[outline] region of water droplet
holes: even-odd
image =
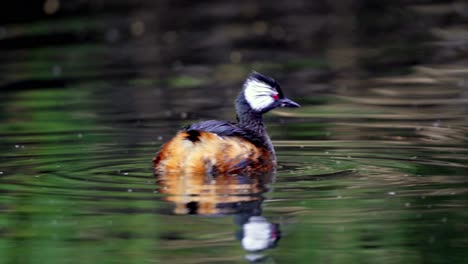
[[[389,194],[387,195],[396,195],[396,192],[391,191],[387,193]]]
[[[82,133],[78,133],[77,136],[79,138],[83,138],[83,134]]]
[[[131,33],[135,36],[140,36],[144,34],[145,30],[145,25],[142,21],[138,20],[139,21],[135,21],[130,25]]]
[[[130,173],[127,172],[125,172],[121,174],[125,175],[128,175]]]
[[[46,0],[43,6],[43,10],[45,14],[50,15],[54,14],[55,13],[59,10],[60,6],[60,1],[58,0]]]
[[[405,207],[410,207],[411,205],[411,203],[407,202],[406,204],[405,202]]]
[[[133,192],[133,190],[132,189],[128,189],[127,192]]]
[[[258,21],[253,24],[252,28],[255,33],[259,35],[262,35],[266,33],[268,29],[268,24],[266,22],[262,21]]]

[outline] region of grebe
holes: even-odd
[[[207,183],[219,176],[236,175],[239,181],[253,175],[267,174],[273,172],[276,166],[275,152],[270,139],[266,132],[262,117],[264,113],[279,107],[300,107],[297,103],[285,97],[278,82],[271,78],[254,71],[248,77],[244,83],[243,88],[235,102],[237,118],[237,123],[215,120],[204,121],[187,126],[162,147],[153,160],[155,175],[176,175],[180,176],[201,175],[192,179],[194,185]]]

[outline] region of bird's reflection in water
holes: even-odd
[[[157,175],[160,192],[166,194],[165,199],[175,204],[174,214],[194,214],[210,216],[215,215],[223,215],[230,214],[234,215],[234,221],[239,227],[236,236],[240,241],[244,249],[250,252],[258,252],[270,248],[275,247],[281,236],[278,224],[270,223],[262,214],[263,193],[268,191],[267,184],[271,182],[273,178],[274,173],[264,174],[256,174],[247,176],[235,175],[218,175],[215,177],[210,177],[206,175],[182,175],[166,173],[162,175]],[[256,262],[264,256],[259,254],[255,255],[250,254],[246,256],[247,259],[254,258]]]

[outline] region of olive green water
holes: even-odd
[[[151,169],[151,160],[158,148],[183,125],[206,119],[234,119],[233,101],[246,75],[253,69],[272,76],[279,80],[286,95],[303,105],[300,109],[278,110],[267,115],[268,130],[275,146],[279,163],[276,179],[261,205],[265,219],[280,226],[283,236],[276,248],[262,252],[264,263],[468,263],[468,166],[467,162],[468,92],[467,32],[463,26],[468,17],[466,3],[434,4],[403,1],[396,7],[394,1],[376,3],[372,1],[311,3],[248,1],[235,5],[224,1],[202,4],[162,1],[142,1],[135,3],[104,1],[94,4],[66,2],[58,6],[32,6],[30,14],[6,16],[0,29],[0,263],[246,263],[248,254],[235,236],[239,229],[231,215],[173,215],[173,205],[161,194]]]

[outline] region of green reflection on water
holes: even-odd
[[[145,261],[156,259],[159,253],[157,239],[160,225],[156,224],[160,218],[151,212],[159,208],[159,202],[147,196],[152,193],[153,185],[141,184],[148,181],[148,173],[139,173],[145,178],[128,178],[123,185],[115,180],[116,175],[108,174],[127,169],[134,170],[142,165],[127,166],[118,163],[118,159],[113,160],[111,169],[94,169],[107,161],[102,160],[102,145],[106,143],[106,138],[93,135],[93,131],[101,127],[88,113],[93,111],[93,105],[89,101],[89,91],[80,89],[69,89],[65,90],[50,90],[28,91],[17,93],[2,107],[10,113],[0,127],[1,132],[14,135],[3,142],[7,160],[12,160],[3,164],[1,173],[5,175],[1,188],[10,194],[1,196],[3,214],[1,218],[3,235],[0,243],[1,263],[43,263],[90,262],[102,259],[110,254],[116,259],[122,258],[129,262],[141,263]],[[131,156],[137,164],[143,159],[142,167],[146,168],[147,155],[140,157]],[[141,191],[132,194],[133,199],[128,199],[129,191],[134,189]],[[130,162],[128,157],[121,162]],[[139,176],[134,171],[132,176]],[[133,213],[140,211],[147,213]]]
[[[466,68],[462,62],[416,68],[402,66],[415,60],[424,61],[428,51],[410,37],[387,43],[372,35],[369,51],[354,37],[356,28],[352,28],[350,41],[327,39],[325,45],[353,52],[349,68],[344,72],[334,69],[339,77],[320,80],[316,71],[327,71],[338,62],[322,54],[312,55],[309,37],[287,39],[278,47],[266,47],[250,41],[250,34],[241,37],[248,43],[240,52],[239,63],[226,64],[222,59],[208,56],[192,65],[174,63],[200,51],[219,56],[216,41],[226,42],[226,54],[243,44],[211,33],[213,28],[202,25],[194,31],[201,40],[193,42],[184,23],[164,28],[163,20],[146,21],[146,34],[139,39],[124,39],[120,42],[104,43],[105,33],[110,27],[124,35],[134,18],[123,21],[120,13],[112,19],[80,17],[12,26],[3,34],[8,37],[46,35],[50,30],[78,34],[94,34],[97,43],[74,43],[10,50],[4,65],[2,84],[25,80],[73,79],[61,88],[41,87],[35,90],[27,86],[0,94],[1,173],[0,178],[0,263],[74,263],[78,262],[129,263],[172,263],[243,262],[244,252],[234,237],[237,227],[230,216],[211,217],[170,215],[171,204],[162,201],[152,174],[150,160],[160,145],[194,112],[197,118],[204,119],[233,115],[229,97],[238,92],[238,85],[250,70],[273,72],[300,85],[290,88],[284,87],[286,94],[296,94],[303,107],[295,111],[278,111],[268,116],[268,128],[276,146],[279,164],[277,179],[263,206],[264,216],[281,224],[284,235],[277,248],[269,253],[277,263],[463,263],[468,260],[466,230],[467,214],[466,143]],[[208,97],[216,88],[211,81],[229,85],[219,103],[207,109],[192,99],[202,97],[202,103],[218,101]],[[360,65],[387,75],[403,72],[412,75],[382,80],[359,72]],[[452,49],[450,40],[442,39],[438,63],[445,63],[447,54],[456,57],[461,48]],[[177,50],[177,44],[160,42],[167,30],[176,30],[183,50]],[[278,32],[284,30],[277,24],[283,19],[257,23]],[[452,3],[442,11],[430,6],[422,9],[430,14],[439,14],[458,6]],[[291,16],[307,27],[288,27],[288,31],[310,29],[307,18]],[[400,32],[378,31],[391,39]],[[403,25],[403,32],[415,30],[411,25]],[[327,89],[311,90],[318,82]],[[322,31],[339,32],[344,31],[325,27]],[[246,23],[244,32],[251,32],[250,22]],[[135,71],[135,77],[120,76]],[[437,27],[434,32],[451,33]],[[465,34],[447,34],[452,38]],[[353,64],[353,56],[361,59]],[[160,54],[153,58],[147,54]]]

